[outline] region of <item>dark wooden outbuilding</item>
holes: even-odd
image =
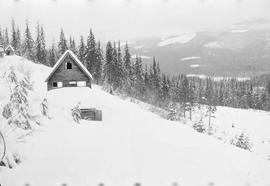
[[[13,47],[10,45],[8,45],[5,50],[5,53],[7,56],[14,55],[15,51]]]
[[[95,109],[97,108],[89,108],[87,109],[80,109],[81,114],[81,118],[85,120],[100,121],[102,121],[102,111],[100,110]]]
[[[93,79],[91,74],[89,72],[76,56],[72,51],[68,50],[61,56],[61,57],[54,66],[51,73],[49,75],[46,80],[47,84],[47,90],[49,90],[64,87],[87,87],[91,88],[91,83]]]

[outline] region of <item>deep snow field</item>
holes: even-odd
[[[16,147],[22,158],[22,162],[13,169],[0,167],[0,183],[4,186],[24,186],[28,184],[32,186],[60,186],[64,184],[68,186],[96,186],[102,183],[107,186],[132,186],[136,183],[147,186],[262,186],[270,186],[270,161],[267,161],[265,156],[270,150],[270,114],[266,112],[249,110],[244,110],[219,107],[216,116],[216,123],[226,134],[233,134],[231,127],[233,121],[237,130],[246,130],[254,141],[254,151],[250,152],[236,147],[210,136],[198,133],[186,124],[165,120],[154,114],[141,108],[141,106],[104,92],[99,86],[95,86],[91,89],[82,87],[57,89],[47,92],[46,85],[44,81],[49,72],[50,68],[35,64],[16,56],[0,59],[0,75],[11,66],[15,68],[18,74],[30,76],[34,84],[34,89],[31,104],[39,103],[45,96],[48,100],[50,119],[43,118],[40,127],[35,128],[34,132],[26,137],[22,143],[18,143]],[[81,120],[80,124],[73,122],[70,109],[79,103],[82,107],[94,107],[102,110],[103,122]],[[9,98],[9,92],[4,79],[0,79],[0,110]]]

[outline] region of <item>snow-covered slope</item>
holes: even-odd
[[[269,186],[270,182],[269,174],[270,170],[270,163],[256,154],[226,144],[214,138],[196,132],[188,126],[178,122],[173,122],[162,119],[156,115],[141,109],[139,105],[126,101],[105,92],[95,85],[92,89],[80,87],[76,88],[64,88],[47,92],[42,78],[33,79],[38,90],[48,98],[50,119],[44,121],[41,129],[30,136],[20,145],[18,150],[22,155],[23,159],[22,163],[13,169],[0,168],[0,184],[7,186],[19,186],[27,184],[36,186],[61,185],[65,183],[69,186],[97,185],[101,183],[110,186],[124,186],[138,184],[152,186],[161,186],[174,184],[189,186],[206,186],[210,185],[229,186],[244,186],[248,185]],[[80,125],[73,121],[69,110],[79,102],[81,107],[93,107],[103,110],[103,121],[81,121]],[[30,68],[45,78],[47,71],[29,62]]]
[[[182,44],[187,43],[192,40],[192,39],[196,37],[196,33],[190,33],[192,34],[188,33],[190,34],[185,34],[178,36],[165,39],[158,44],[159,47],[163,47],[169,45],[178,43]]]

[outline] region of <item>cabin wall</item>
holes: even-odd
[[[47,89],[49,90],[54,89],[59,87],[53,87],[53,82],[61,82],[63,83],[63,87],[68,87],[77,86],[76,84],[74,85],[69,84],[69,82],[74,81],[84,81],[86,82],[86,86],[91,88],[91,81],[88,76],[85,75],[85,74],[80,68],[74,60],[68,55],[63,61],[62,63],[54,73],[47,83]],[[72,64],[72,69],[66,69],[66,63],[69,62]]]

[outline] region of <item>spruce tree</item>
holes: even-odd
[[[86,66],[90,73],[93,74],[95,69],[94,69],[96,61],[96,43],[94,35],[92,31],[92,29],[90,29],[90,31],[89,35],[87,39],[86,52],[86,56],[85,60]]]
[[[58,49],[59,55],[61,55],[65,53],[65,52],[68,48],[67,44],[67,40],[65,38],[64,32],[62,28],[60,34],[60,39],[58,43]]]
[[[77,51],[75,42],[74,37],[73,39],[70,35],[69,44],[69,49],[76,55],[77,55]]]
[[[36,33],[35,48],[35,56],[36,62],[41,63],[41,41],[40,36],[41,38],[40,33],[40,26],[38,22],[36,28]]]
[[[50,49],[49,50],[49,66],[53,67],[54,66],[56,62],[57,54],[54,42],[53,43]]]
[[[21,33],[18,27],[16,33],[16,39],[17,37],[16,41],[17,39],[17,50],[16,51],[18,55],[22,55],[22,44],[21,37]]]
[[[78,56],[79,60],[86,66],[85,61],[85,57],[86,51],[83,37],[81,34],[79,47]]]
[[[216,111],[215,101],[213,100],[215,100],[214,95],[213,83],[211,79],[209,78],[207,78],[206,81],[206,85],[205,98],[207,106],[207,110],[208,124],[208,134],[211,135],[212,133],[211,123],[211,119],[215,117],[214,115]]]
[[[110,41],[109,41],[106,46],[105,65],[104,63],[103,71],[105,83],[109,85],[112,85],[113,81],[113,52],[114,51],[112,45]]]
[[[45,34],[43,26],[41,24],[40,31],[40,54],[41,60],[40,62],[45,65],[48,65],[47,60],[47,54],[46,45]]]
[[[4,39],[1,27],[0,25],[0,44],[3,48],[4,46]]]
[[[22,52],[25,57],[30,60],[35,61],[34,43],[34,41],[33,41],[29,26],[28,19],[26,22],[26,28],[24,36],[23,46],[22,48]]]
[[[124,70],[125,76],[126,78],[130,78],[131,72],[132,71],[131,67],[132,69],[131,65],[132,67],[131,62],[131,55],[130,55],[128,43],[127,44],[127,41],[125,46],[123,59],[124,63]]]
[[[97,46],[97,52],[96,50],[97,54],[95,55],[97,55],[95,67],[95,71],[94,78],[97,84],[100,84],[101,83],[102,75],[102,70],[103,60],[103,56],[100,42],[99,40]]]
[[[4,46],[5,48],[10,44],[9,39],[8,30],[6,26],[4,33]]]
[[[15,27],[15,22],[13,18],[12,17],[11,32],[11,45],[14,49],[16,52],[18,48],[17,35]]]

